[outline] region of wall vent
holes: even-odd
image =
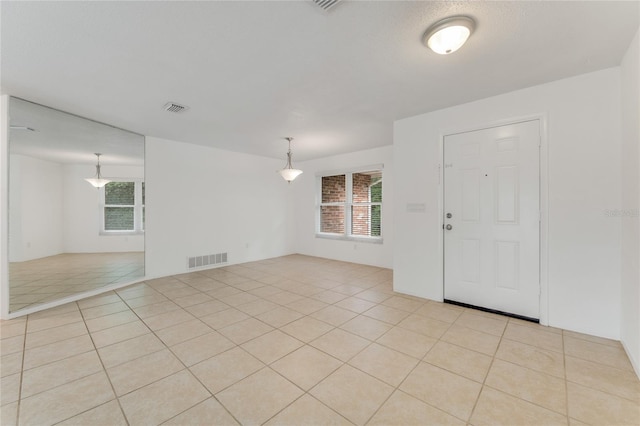
[[[228,259],[228,255],[225,251],[225,253],[221,253],[206,255],[195,256],[187,258],[187,269],[195,269],[204,268],[220,264],[227,263]]]
[[[169,102],[162,107],[166,111],[176,113],[180,113],[188,110],[190,108],[189,107],[172,102]]]
[[[342,0],[312,0],[315,4],[321,8],[326,11],[335,6],[335,5],[341,1]]]

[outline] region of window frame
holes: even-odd
[[[382,184],[384,185],[384,164],[377,164],[362,167],[338,170],[326,171],[316,173],[316,184],[315,189],[316,195],[315,222],[315,234],[316,238],[321,238],[339,240],[353,241],[379,244],[383,244],[383,231],[382,220],[384,208],[384,197],[382,202],[353,202],[353,175],[358,173],[369,172],[380,172]],[[353,222],[352,218],[353,212],[353,207],[368,206],[371,218],[371,207],[375,205],[380,205],[380,236],[353,235]],[[337,175],[345,175],[345,202],[322,203],[322,178]],[[326,206],[339,206],[343,207],[344,219],[344,231],[340,233],[321,232],[322,216],[321,209]],[[369,223],[369,234],[371,230],[371,223]]]
[[[100,199],[98,211],[99,223],[99,235],[104,236],[118,236],[143,235],[145,231],[144,226],[143,217],[145,206],[142,195],[142,187],[145,181],[143,178],[110,178],[111,182],[134,182],[134,205],[110,205],[106,204],[106,185],[100,188]],[[134,230],[105,230],[105,207],[133,207],[134,211]]]

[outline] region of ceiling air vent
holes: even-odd
[[[172,102],[169,102],[162,107],[166,111],[174,113],[181,113],[188,110],[190,108],[189,107]]]
[[[328,10],[333,7],[342,0],[312,0],[315,4],[324,10]]]

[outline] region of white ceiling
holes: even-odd
[[[143,136],[57,110],[16,98],[11,98],[9,108],[10,112],[9,149],[10,154],[19,154],[59,163],[74,164],[96,164],[96,153],[101,153],[100,163],[110,164],[140,166],[144,165],[144,140]]]
[[[1,2],[1,93],[6,93],[147,135],[284,159],[287,143],[280,138],[293,136],[294,162],[392,144],[392,128],[394,120],[574,75],[618,65],[639,25],[640,1],[566,2],[457,2],[343,1],[326,13],[308,0],[293,1],[139,2]],[[463,49],[447,57],[434,54],[421,43],[422,33],[435,21],[454,14],[467,14],[477,21],[477,29]],[[169,100],[190,106],[190,111],[176,116],[161,109]]]

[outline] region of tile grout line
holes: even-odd
[[[315,400],[326,406],[326,404],[323,403],[308,392],[315,387],[324,380],[340,368],[345,365],[349,365],[352,368],[356,369],[369,376],[377,380],[381,380],[349,364],[348,361],[352,359],[367,348],[371,346],[375,341],[364,339],[369,341],[368,345],[360,350],[346,361],[340,360],[322,350],[310,345],[311,341],[309,342],[305,342],[300,340],[295,336],[291,335],[285,331],[280,329],[283,327],[291,323],[308,317],[315,320],[318,320],[310,315],[324,308],[322,308],[305,315],[301,312],[295,311],[303,315],[302,317],[284,324],[280,327],[275,327],[273,331],[277,330],[303,343],[303,345],[286,354],[275,360],[269,364],[263,363],[264,367],[246,377],[256,374],[258,371],[262,371],[266,368],[278,375],[288,382],[295,386],[303,392],[303,394],[274,414],[271,418],[266,420],[267,421],[276,416],[290,406],[296,401],[301,398],[305,395],[308,395]],[[340,367],[337,368],[331,372],[317,383],[311,388],[307,391],[301,388],[297,384],[292,382],[277,371],[271,368],[271,363],[272,364],[294,352],[304,346],[309,346],[327,355],[334,359],[336,359],[342,363]],[[332,324],[326,323],[329,324],[332,328],[326,332],[312,339],[312,341],[316,340],[336,329],[337,329],[341,326],[336,326]],[[245,377],[219,391],[218,393],[222,392],[243,380],[247,378]],[[287,304],[283,305],[276,303],[278,306],[270,310],[274,310],[280,307],[291,309]],[[342,325],[362,315],[362,313],[355,312],[356,316],[344,322]],[[247,353],[251,356],[255,357],[240,345],[236,343],[236,348],[239,348]],[[268,284],[264,285],[280,289],[282,293],[283,292],[287,292],[291,293],[290,291],[282,289]],[[248,291],[239,289],[232,285],[225,283],[225,285],[235,288],[243,292],[248,293]],[[243,344],[259,338],[265,334],[262,334],[251,339],[246,342],[241,343]],[[333,304],[327,304],[327,306],[334,306],[338,303],[346,299],[342,299],[342,300],[334,302]],[[250,318],[253,318],[264,323],[264,321],[262,321],[254,315],[250,315]],[[337,414],[344,418],[344,416],[337,412],[332,408],[327,406],[330,409]],[[300,295],[301,297],[306,298],[313,298],[310,296],[306,296]],[[238,307],[242,305],[241,303],[240,305],[231,307],[237,310]],[[224,303],[224,301],[213,296],[217,300]],[[372,308],[379,305],[381,303],[376,303]],[[357,296],[355,295],[347,296],[346,298]],[[327,323],[325,321],[319,320],[320,322]],[[271,324],[266,324],[272,327],[274,327]],[[219,401],[223,407],[227,408]],[[268,299],[260,298],[263,300],[267,300]],[[364,289],[361,291],[365,291],[368,289]],[[348,331],[340,329],[348,333]],[[188,285],[190,284],[181,281]],[[298,295],[298,293],[292,293]],[[246,303],[252,303],[251,301]],[[353,311],[346,309],[351,312]],[[218,330],[213,329],[217,332]],[[382,383],[386,382],[381,381]]]
[[[207,387],[190,369],[173,351],[155,332],[155,331],[150,328],[144,321],[129,305],[122,297],[119,293],[118,295],[120,298],[140,321],[149,329],[151,334],[153,334],[170,353],[182,364],[184,369],[180,371],[187,371],[189,375],[195,379],[209,394],[211,398],[215,399],[234,420],[238,421],[234,415],[228,410],[226,406],[223,405]],[[141,387],[133,390],[121,396],[126,395],[144,388],[152,384],[156,383],[173,375],[180,372],[176,372],[161,378],[150,383],[148,383]],[[187,408],[181,412],[170,418],[163,421],[162,423],[165,423],[170,420],[206,401],[207,399],[200,401],[193,405]],[[123,410],[123,414],[128,424],[129,423],[125,413]],[[180,307],[183,311],[187,312],[191,315],[193,315],[187,311],[183,307]],[[147,355],[144,355],[135,359],[139,359]],[[159,351],[153,352],[156,353],[161,351],[165,349],[160,349]],[[116,394],[116,396],[120,404],[119,398]],[[217,331],[212,328],[212,331]],[[237,344],[235,347],[239,347]],[[126,363],[122,363],[121,366]],[[194,316],[195,318],[200,319]],[[230,350],[234,348],[228,349]],[[198,336],[193,339],[198,337]],[[236,342],[231,342],[234,343]],[[115,394],[115,389],[114,392]]]
[[[565,333],[563,328],[561,335],[562,337],[563,349],[562,353],[563,357],[564,374],[567,403],[567,417],[571,418],[569,414],[569,405],[568,384],[571,383],[615,397],[629,401],[633,403],[637,403],[637,401],[599,388],[593,387],[593,385],[580,383],[569,379],[567,375],[567,367],[566,365],[567,357],[576,359],[588,362],[616,370],[625,373],[629,373],[629,371],[595,361],[571,355],[566,354],[565,347]],[[583,340],[585,341],[598,344],[597,342],[592,342],[588,340]],[[567,337],[578,339],[577,337],[571,336]],[[608,345],[602,345],[604,346],[611,347]]]
[[[371,421],[380,410],[388,401],[394,393],[401,392],[414,398],[446,414],[459,419],[460,418],[450,413],[432,405],[400,389],[407,379],[420,365],[423,362],[427,363],[424,359],[438,343],[443,335],[451,328],[455,321],[450,323],[446,330],[437,338],[435,343],[429,348],[422,358],[418,359],[418,363],[408,372],[403,379],[394,389],[390,394],[380,405],[368,419],[365,423],[365,425]],[[393,326],[403,328],[398,325]],[[414,310],[412,314],[416,311]]]
[[[20,377],[18,396],[16,411],[16,425],[20,425],[20,412],[22,404],[22,391],[24,375],[24,366],[26,354],[27,334],[29,320],[29,316],[28,314],[26,320],[25,318],[24,333],[23,348],[22,353]]]
[[[486,384],[487,377],[488,378],[492,368],[495,361],[497,352],[502,342],[502,340],[509,324],[509,320],[507,320],[504,328],[500,336],[500,338],[491,358],[491,361],[485,375],[481,385],[480,391],[479,391],[473,406],[470,412],[469,416],[470,417],[466,420],[469,424],[474,414],[481,396],[485,387],[491,387]]]
[[[130,424],[127,417],[121,404],[117,393],[110,377],[105,366],[99,351],[96,345],[92,334],[89,330],[84,317],[82,310],[77,302],[75,302],[78,306],[79,311],[88,334],[92,344],[95,352],[100,362],[101,367],[104,374],[109,382],[112,391],[121,413],[128,426]],[[72,418],[81,413],[78,413],[69,418]],[[89,409],[88,411],[97,407],[97,406]]]
[[[76,382],[84,378],[98,373],[99,372],[92,373],[61,384],[55,386],[45,390],[43,390],[27,397],[28,398],[44,393],[63,386],[68,384]],[[71,357],[92,352],[89,350],[80,354],[68,356],[59,360],[43,364],[39,366],[31,368],[31,370],[41,367],[54,364],[56,362],[62,361]],[[74,414],[71,418],[85,412],[89,410],[84,411],[79,413]],[[64,339],[60,341],[71,340],[69,339]],[[22,396],[19,400],[22,401]],[[70,302],[75,304],[77,302]],[[76,338],[74,336],[70,339]],[[81,321],[77,321],[78,324]],[[53,327],[49,329],[57,328]],[[89,409],[96,408],[92,407]],[[66,419],[60,420],[65,421]],[[79,314],[79,307],[78,312]],[[82,336],[75,336],[80,337]],[[71,323],[74,324],[76,323]],[[64,324],[67,325],[69,324]],[[25,340],[26,342],[26,337]],[[53,342],[56,343],[58,342]],[[45,346],[47,345],[42,345]],[[41,347],[43,346],[38,346]],[[99,404],[102,405],[104,404]]]
[[[327,405],[322,401],[313,396],[309,391],[318,385],[316,384],[307,391],[306,391],[298,386],[303,392],[299,397],[295,399],[280,410],[272,416],[265,420],[265,421],[259,424],[265,425],[299,400],[306,396],[308,396],[316,401],[337,415],[341,417],[351,424],[354,424],[344,416]],[[293,383],[294,386],[297,386],[297,384]],[[280,374],[276,371],[275,372],[276,374]],[[283,378],[287,381],[289,379]],[[332,372],[328,375],[330,375],[334,372]],[[239,422],[241,425],[243,424]],[[321,380],[318,384],[322,381]]]
[[[267,287],[271,287],[280,291],[278,292],[285,292],[295,294],[301,297],[300,301],[301,300],[305,299],[310,299],[319,301],[328,305],[318,310],[316,310],[307,314],[300,312],[298,313],[302,314],[302,317],[288,323],[287,324],[297,321],[306,317],[310,317],[310,318],[324,323],[326,322],[322,320],[314,317],[312,315],[317,312],[327,307],[334,306],[344,300],[348,298],[356,298],[360,299],[357,295],[367,291],[379,291],[376,288],[383,285],[383,281],[381,281],[376,285],[362,288],[362,290],[357,293],[353,294],[346,294],[338,292],[340,294],[344,296],[344,298],[338,301],[332,303],[328,303],[313,297],[314,295],[319,294],[325,291],[333,291],[334,288],[341,286],[349,286],[360,287],[356,284],[362,284],[362,282],[357,282],[351,281],[357,277],[353,276],[347,279],[343,277],[340,279],[347,282],[337,281],[333,281],[340,284],[331,288],[317,287],[313,284],[310,284],[305,281],[299,281],[297,277],[298,277],[298,271],[303,271],[303,268],[300,267],[295,269],[296,272],[283,277],[283,280],[290,281],[296,281],[299,285],[310,286],[315,287],[322,290],[316,293],[303,295],[289,290],[290,286],[285,288],[277,287],[272,284],[264,283],[254,278],[245,276],[246,275],[237,274],[234,272],[229,271],[227,272],[233,274],[236,276],[244,278],[247,278],[247,281],[237,282],[233,285],[227,283],[219,280],[215,278],[203,275],[202,276],[212,280],[217,281],[223,284],[226,288],[230,287],[239,290],[237,294],[248,293],[254,295],[250,293],[251,289],[247,288],[246,290],[235,286],[239,285],[253,281],[264,284],[257,288]],[[287,378],[283,376],[272,368],[271,365],[275,362],[287,356],[302,347],[308,346],[315,349],[322,353],[333,358],[336,358],[332,355],[327,353],[322,350],[315,347],[311,345],[311,342],[333,331],[334,330],[339,329],[347,333],[352,333],[349,331],[341,328],[342,326],[350,321],[359,317],[365,317],[380,321],[378,318],[369,317],[366,313],[370,310],[380,306],[386,306],[393,309],[397,309],[392,306],[384,305],[382,303],[395,295],[391,294],[388,298],[380,302],[375,302],[365,299],[360,300],[366,300],[370,302],[375,304],[368,309],[363,312],[356,312],[349,310],[347,311],[351,312],[355,312],[356,316],[338,325],[330,324],[332,323],[327,323],[331,328],[327,331],[308,342],[302,341],[303,345],[302,346],[291,351],[268,364],[263,363],[263,367],[257,371],[262,371],[266,367],[273,371],[280,376],[285,380],[297,387],[301,389],[299,386],[294,383],[290,382]],[[498,344],[491,357],[491,361],[486,374],[485,373],[484,379],[481,385],[480,391],[476,399],[469,418],[471,418],[477,406],[481,392],[482,394],[482,389],[487,388],[494,389],[494,388],[486,384],[487,379],[496,359],[500,359],[500,360],[527,370],[535,372],[541,374],[545,374],[544,372],[535,370],[525,365],[521,365],[497,358],[497,352],[502,343],[506,341],[510,341],[512,340],[505,337],[504,338],[508,325],[512,323],[509,319],[506,324],[499,339]],[[391,330],[397,327],[397,328],[405,330],[412,331],[411,329],[407,329],[403,327],[401,327],[397,324],[390,324],[383,320],[382,322],[392,327],[376,339],[372,340],[365,338],[369,343],[346,361],[339,360],[341,363],[338,369],[345,365],[348,365],[353,368],[383,383],[388,384],[384,381],[356,367],[355,367],[348,363],[359,354],[371,347],[375,343],[381,344],[382,346],[386,347],[390,350],[399,352],[404,354],[404,352],[398,350],[391,347],[387,347],[387,346],[377,342],[378,339],[385,335]],[[373,417],[379,412],[382,407],[386,404],[390,397],[395,391],[404,392],[399,389],[406,380],[412,373],[422,362],[428,362],[424,360],[428,355],[439,342],[445,342],[441,339],[456,322],[460,318],[459,314],[458,317],[448,325],[447,329],[437,338],[434,344],[429,349],[421,359],[418,359],[418,363],[414,367],[403,379],[398,386],[396,386],[387,399],[380,404],[372,415],[366,422],[370,422]],[[566,354],[565,347],[565,333],[561,331],[562,339],[562,351],[564,371],[565,393],[565,397],[567,398],[567,402],[565,408],[565,415],[564,415],[567,420],[570,418],[568,412],[568,406],[569,408],[568,399],[568,388],[567,383],[573,383],[568,380],[567,373],[566,364],[568,355]],[[19,407],[22,400],[22,383],[24,372],[24,364],[26,356],[26,346],[27,332],[28,326],[25,322],[24,340],[23,344],[22,363],[21,373],[20,380],[20,390],[18,402],[18,408],[16,416],[19,421]],[[315,400],[320,402],[324,406],[326,406],[323,402],[318,400],[308,392],[323,381],[328,377],[332,375],[336,370],[335,369],[317,383],[309,389],[309,391],[302,389],[303,394],[293,401],[284,407],[277,413],[270,418],[273,418],[296,402],[297,400],[301,398],[305,395],[308,395]],[[229,309],[234,309],[242,312],[248,315],[247,319],[250,318],[256,319],[261,322],[266,324],[265,322],[257,318],[257,315],[260,315],[261,313],[254,315],[244,311],[244,310],[238,308],[249,303],[252,303],[256,301],[263,300],[268,300],[264,298],[265,297],[253,295],[257,297],[259,298],[255,301],[238,304],[240,305],[229,306]],[[187,312],[192,317],[198,320],[203,323],[213,331],[219,333],[218,329],[212,327],[202,321],[201,316],[196,316],[186,309],[190,306],[195,306],[199,304],[191,305],[185,307],[181,305],[176,304],[183,312]],[[173,356],[177,357],[185,369],[189,370],[190,374],[195,377],[198,382],[202,385],[198,377],[191,373],[189,368],[184,363],[173,351],[161,338],[160,341],[164,347],[164,348],[168,349]],[[555,411],[537,404],[527,400],[503,391],[497,389],[495,390],[504,394],[504,395],[508,395],[522,401],[552,412]],[[186,285],[198,292],[194,294],[204,294],[210,296],[215,300],[224,303],[222,300],[214,296],[212,296],[204,291],[198,288],[193,286],[189,283],[183,281],[176,277],[177,280]],[[143,319],[129,306],[127,302],[123,300],[126,305],[131,312],[145,325],[147,329],[149,329],[151,334],[158,338],[157,334],[152,329],[151,331],[149,327]],[[579,356],[575,357],[581,360],[605,367],[610,368],[621,371],[625,371],[616,367],[601,363],[596,361],[592,361],[591,359],[584,359]],[[580,386],[584,386],[587,388],[592,389],[618,398],[627,399],[616,395],[612,394],[607,391],[599,390],[601,389],[593,388],[588,385],[584,385],[580,384]],[[284,327],[286,324],[280,327],[275,327],[270,324],[268,324],[273,330],[272,331],[277,330],[297,340],[298,338],[285,332],[281,330],[281,327]],[[289,306],[276,303],[277,306],[275,306],[267,312],[280,308],[291,309]],[[163,295],[167,301],[171,301],[175,304],[172,298],[168,298],[161,292],[150,286],[148,287],[152,289],[157,293]],[[82,317],[85,329],[89,329],[86,323],[88,321],[84,318],[84,314],[82,310],[83,309],[79,309]],[[204,401],[201,401],[193,406],[186,409],[180,413],[176,414],[175,417],[189,410]],[[466,377],[442,367],[437,367],[461,377]],[[268,332],[248,340],[247,342],[243,342],[242,344],[246,343],[259,338],[270,332]],[[242,348],[240,344],[236,344],[236,343],[232,341],[236,348],[240,347],[243,351],[248,353],[252,356],[246,349]],[[460,346],[454,343],[451,343],[452,345],[460,347],[470,351],[477,352],[477,351],[473,349],[465,348],[464,346]],[[90,336],[92,339],[93,346],[95,351],[97,352],[97,348],[93,339],[92,333],[89,331]],[[588,340],[584,339],[584,341],[604,346],[612,347],[611,346],[596,342],[591,342]],[[265,273],[266,274],[273,274],[270,269],[267,272],[266,268],[263,272],[261,269],[254,269]],[[409,312],[408,315],[413,315],[421,307],[419,307]],[[539,348],[536,346],[532,346],[522,342],[513,341],[534,348]],[[342,415],[330,407],[327,406],[331,411],[343,417]],[[100,359],[102,365],[102,368],[106,375],[106,368],[102,362],[101,356]],[[235,419],[235,418],[227,409],[224,405],[220,403],[229,414]],[[233,384],[228,386],[232,386],[237,383],[245,379],[246,377],[237,381]],[[210,391],[209,392],[216,401],[220,402]],[[446,413],[450,415],[450,414],[444,411],[437,407],[433,407],[438,410]],[[120,299],[124,298],[118,293],[114,291],[115,295],[116,293]],[[104,317],[111,315],[118,314],[116,313],[110,313],[112,314],[101,315]],[[422,402],[432,407],[432,405],[418,398]],[[200,336],[196,336],[184,342],[186,342],[197,338]],[[115,390],[110,380],[110,382],[115,395]],[[52,328],[62,327],[65,324],[58,326]],[[437,318],[428,317],[432,319],[440,320]],[[120,408],[124,416],[124,412],[122,410],[122,405]],[[577,339],[583,340],[578,337],[574,337]],[[341,274],[336,273],[336,277]],[[408,312],[403,309],[401,310],[404,312]],[[203,385],[205,389],[209,390],[204,385]],[[165,313],[160,313],[158,315],[162,315]],[[178,324],[172,324],[170,327]],[[471,330],[477,331],[479,330],[472,329]],[[117,394],[115,399],[118,399]],[[130,339],[136,338],[135,336]],[[422,306],[426,306],[423,303]],[[558,334],[557,332],[552,334]],[[555,375],[550,377],[556,377]],[[271,419],[267,419],[268,422]],[[347,291],[346,287],[344,290]],[[106,329],[111,328],[110,326]],[[411,298],[407,300],[412,300]],[[205,301],[201,303],[206,303]],[[99,316],[95,318],[100,318]],[[461,326],[467,328],[469,327]],[[184,343],[183,341],[179,343]],[[149,305],[153,305],[153,303]],[[423,315],[417,314],[421,316]],[[115,344],[120,342],[116,342]],[[206,359],[210,359],[210,357]],[[255,374],[255,372],[251,374]],[[144,386],[148,386],[148,384]],[[352,282],[353,284],[349,283]],[[467,312],[466,311],[461,312]]]
[[[285,406],[269,418],[265,420],[262,424],[264,424],[273,418],[304,396],[308,395],[318,401],[318,400],[311,395],[295,383],[292,382],[277,371],[271,368],[271,364],[276,362],[303,347],[309,345],[310,342],[305,342],[300,340],[296,337],[291,335],[280,329],[281,327],[275,327],[265,322],[253,315],[247,313],[243,311],[240,311],[246,314],[251,318],[255,319],[273,328],[273,330],[255,337],[241,344],[238,344],[231,340],[227,337],[220,333],[218,329],[212,328],[213,331],[217,333],[226,338],[236,345],[234,347],[213,356],[215,357],[219,355],[237,348],[243,351],[263,364],[263,367],[256,371],[240,379],[224,388],[219,390],[217,393],[223,392],[238,383],[255,374],[266,369],[268,369],[279,376],[286,381],[299,389],[303,392],[299,397]],[[287,353],[275,360],[268,364],[257,358],[252,354],[242,347],[242,345],[249,342],[259,338],[267,334],[276,330],[302,343],[303,345]],[[207,389],[212,396],[225,410],[228,413],[240,424],[242,424],[217,397],[213,394],[208,389],[200,380],[197,376],[191,373],[203,386],[206,390]],[[305,315],[301,313],[303,315],[302,317],[282,325],[282,327],[299,320],[310,316],[310,314]],[[247,294],[252,294],[248,291],[239,289],[231,284],[224,283],[226,286],[235,288]],[[287,306],[275,303],[277,306],[270,310],[264,312],[269,312],[273,310],[278,309],[278,307],[282,307],[287,308]],[[237,307],[243,305],[241,304],[237,306],[228,306],[232,309],[240,310]],[[333,328],[320,336],[316,337],[318,338],[331,331],[337,327],[333,326]],[[225,303],[224,301],[214,296],[211,296],[216,300]],[[232,324],[230,324],[222,328],[244,321],[243,319]],[[327,407],[337,414],[344,418],[345,417],[334,411],[331,407]],[[261,287],[268,286],[273,287],[275,286],[269,284],[265,284]],[[281,292],[288,291],[278,288],[280,287],[274,287],[281,290]],[[204,362],[214,357],[212,357],[209,358],[200,362]],[[196,289],[202,293],[207,294],[207,293],[200,290]],[[268,300],[261,297],[258,298],[262,300]],[[335,370],[327,375],[327,377],[332,374]],[[188,285],[190,284],[182,281],[180,281]],[[343,361],[342,365],[346,364]],[[251,301],[246,303],[252,303]],[[263,313],[257,314],[259,315]],[[332,355],[326,354],[330,356]],[[200,363],[194,364],[196,365]],[[338,361],[342,362],[341,360]],[[321,401],[318,402],[322,403]]]
[[[568,406],[566,403],[564,413],[537,403],[512,394],[506,391],[487,384],[488,385],[484,385],[489,388],[503,393],[519,399],[533,405],[537,406],[546,410],[560,414],[568,418],[567,411]],[[539,371],[528,368],[528,367],[517,364],[510,361],[497,358],[497,360],[521,368],[528,370],[532,372],[560,380],[564,380],[562,378],[555,376],[550,375]],[[566,385],[567,381],[564,379],[565,387],[565,395],[567,387]]]
[[[568,398],[565,406],[565,412],[563,413],[542,405],[536,402],[528,400],[503,390],[484,383],[482,388],[486,387],[506,395],[517,399],[550,412],[564,416],[568,420]],[[506,363],[540,374],[559,379],[559,377],[550,375],[530,368],[529,367],[517,364],[510,361],[497,358],[494,354],[493,358]],[[509,341],[513,341],[505,337],[501,337],[500,344],[503,338]],[[567,390],[566,380],[564,380],[565,386],[565,394]],[[532,347],[538,349],[544,349],[533,346]],[[552,352],[559,353],[559,352],[548,350]],[[486,377],[488,377],[489,369]],[[565,377],[566,375],[566,369],[565,371]],[[493,364],[492,360],[491,367]],[[497,349],[496,354],[497,356]],[[564,359],[564,352],[563,357]],[[514,341],[520,343],[520,342]]]
[[[59,277],[54,282],[53,287],[62,287],[52,292],[42,293],[43,297],[39,299],[35,302],[31,302],[18,308],[23,309],[50,301],[66,297],[71,289],[73,293],[89,291],[85,289],[77,290],[76,287],[90,285],[96,283],[90,290],[97,289],[115,283],[120,279],[124,278],[135,271],[122,275],[122,271],[132,267],[139,268],[139,261],[129,261],[127,265],[114,268],[109,267],[111,260],[105,264],[77,267],[70,270],[61,269],[59,264],[51,271],[51,259],[44,263],[48,268],[46,273],[35,274],[35,279],[30,278],[29,284],[35,283],[45,280],[51,274],[58,275],[62,272],[65,276],[61,278],[83,281],[78,283],[63,285],[56,285],[61,282]],[[91,279],[103,279],[112,273],[117,273],[118,277],[113,279],[107,278],[109,281],[105,283],[97,283]],[[32,292],[42,289],[44,285],[40,284],[35,286],[28,286],[35,288],[27,294],[35,294]],[[39,259],[22,262],[33,266],[33,262],[39,262]],[[86,277],[87,274],[97,275],[93,277]],[[82,254],[70,255],[73,256],[82,256]],[[66,266],[65,262],[62,267]],[[47,287],[51,287],[50,283]]]
[[[367,372],[366,374],[368,374]],[[363,350],[364,350],[364,349],[363,348]]]
[[[369,374],[350,364],[349,361],[375,343],[375,340],[372,340],[365,338],[364,339],[369,341],[369,344],[350,357],[347,361],[343,361],[328,353],[321,349],[311,345],[312,342],[320,338],[337,329],[338,329],[358,337],[363,338],[339,327],[358,317],[363,315],[363,313],[359,313],[346,309],[350,312],[356,313],[356,316],[348,320],[337,326],[315,318],[310,315],[325,308],[320,309],[305,315],[297,320],[291,321],[294,322],[306,317],[309,317],[327,324],[333,327],[333,328],[309,341],[310,342],[303,342],[304,345],[284,355],[271,363],[266,365],[269,369],[277,374],[303,391],[302,395],[284,407],[270,418],[261,424],[265,424],[305,395],[307,395],[320,403],[341,417],[352,423],[352,422],[334,409],[312,395],[310,391],[316,387],[334,373],[338,370],[346,365],[357,370],[366,375],[388,385],[387,383]],[[277,371],[271,368],[271,364],[276,362],[303,347],[308,346],[328,356],[341,362],[340,366],[328,373],[325,377],[321,379],[308,390],[304,389],[281,374]],[[350,297],[354,297],[357,295],[352,295],[328,305],[329,306],[333,306]],[[280,328],[275,328],[295,339],[300,340],[293,336],[288,334],[284,331],[280,330]],[[307,298],[312,298],[312,296],[303,296]],[[372,308],[379,305],[377,302]],[[283,325],[284,328],[289,323]],[[385,403],[383,402],[379,408]],[[281,305],[279,305],[285,307],[287,306]]]
[[[569,382],[567,376],[566,356],[565,345],[564,332],[561,333],[562,341],[562,354],[564,374],[565,399],[565,415],[568,425],[570,421],[569,410],[569,397],[568,386]]]
[[[492,357],[492,364],[495,357],[495,351]],[[339,326],[334,326],[334,328],[339,328]],[[280,289],[280,290],[284,291],[288,291],[286,290]],[[305,296],[308,297],[313,297],[311,296]],[[566,377],[566,373],[565,371],[565,375]],[[485,375],[485,379],[486,381],[486,377]],[[525,367],[525,368],[529,369],[526,367]],[[355,296],[357,295],[352,295]],[[279,305],[282,306],[284,305]],[[307,315],[308,316],[311,314]],[[504,331],[503,334],[504,336]],[[502,336],[501,339],[502,341]],[[362,315],[361,313],[360,315]],[[331,325],[333,325],[332,323]],[[379,306],[379,303],[378,304]],[[563,355],[564,357],[564,354]]]

